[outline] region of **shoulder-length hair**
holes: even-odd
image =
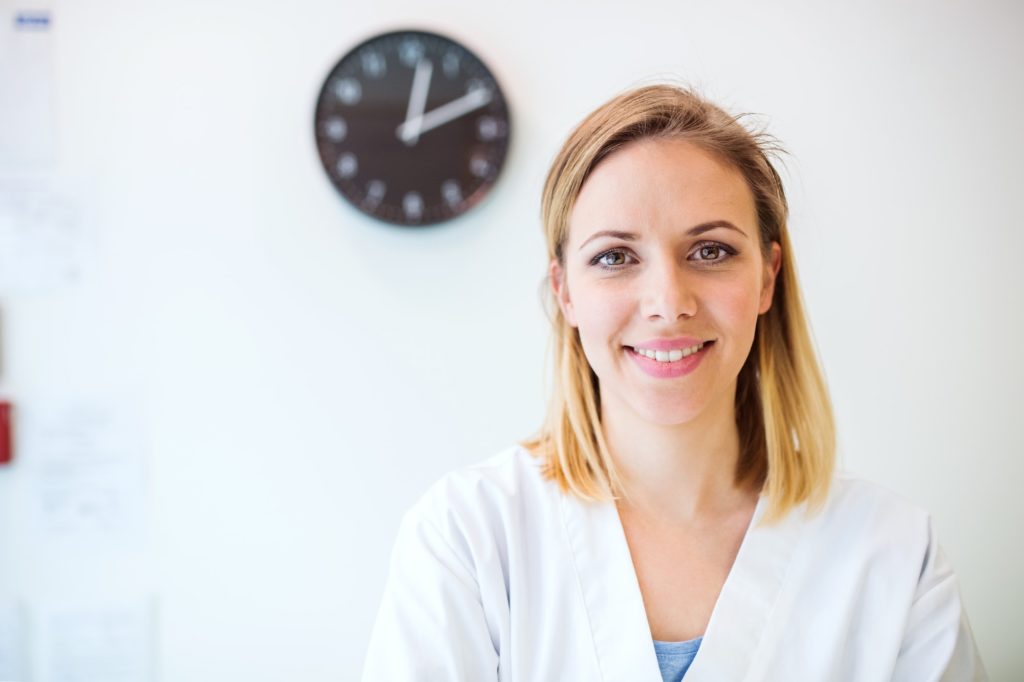
[[[809,331],[787,228],[788,206],[780,177],[768,157],[786,153],[776,139],[762,130],[749,130],[736,118],[686,87],[660,83],[623,92],[592,112],[574,129],[554,160],[545,181],[540,211],[549,257],[563,266],[569,214],[590,172],[603,159],[630,142],[644,138],[683,138],[726,161],[742,173],[754,197],[762,253],[767,260],[773,240],[781,246],[781,266],[777,275],[771,309],[758,317],[752,349],[738,376],[734,407],[741,447],[733,479],[738,487],[753,486],[767,495],[769,505],[762,521],[768,525],[784,518],[791,509],[806,501],[810,510],[821,510],[827,498],[835,464],[835,426],[831,403]],[[536,435],[519,443],[542,461],[543,477],[556,482],[561,490],[588,501],[618,500],[626,493],[600,427],[600,398],[597,379],[584,354],[578,331],[566,322],[545,277],[545,305],[552,328],[550,352],[554,355],[553,387],[544,423]]]

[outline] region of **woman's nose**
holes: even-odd
[[[673,258],[665,258],[651,261],[644,278],[641,305],[643,317],[650,319],[661,319],[672,322],[682,317],[693,317],[697,311],[697,298],[694,279],[691,273],[687,271],[685,264],[679,263]]]

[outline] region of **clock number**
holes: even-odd
[[[457,54],[453,51],[449,51],[444,56],[442,60],[442,65],[444,73],[450,80],[458,76],[460,68],[460,60]]]
[[[350,152],[346,152],[339,157],[336,166],[338,172],[341,177],[348,179],[354,177],[358,171],[358,161],[356,155]]]
[[[497,120],[491,116],[485,116],[477,119],[477,130],[478,138],[482,141],[489,141],[498,137],[500,128]]]
[[[369,78],[378,79],[382,77],[386,74],[386,61],[383,55],[376,51],[368,51],[361,55],[362,72]]]
[[[386,192],[386,183],[378,179],[373,179],[367,185],[367,194],[364,203],[371,209],[379,205]]]
[[[419,220],[422,216],[424,204],[421,195],[417,192],[407,192],[403,198],[403,209],[407,218],[411,220]]]
[[[421,41],[414,39],[407,39],[400,44],[399,49],[399,56],[402,63],[410,68],[414,68],[419,61],[423,57],[425,50]]]
[[[465,92],[470,93],[476,91],[484,91],[489,93],[490,89],[485,82],[478,78],[469,78],[466,83]]]
[[[324,131],[327,137],[332,141],[336,143],[343,141],[346,137],[348,128],[345,120],[341,117],[332,117],[325,122],[324,127]]]
[[[340,79],[335,83],[334,90],[336,96],[343,104],[350,105],[355,105],[361,100],[362,92],[362,87],[358,80],[349,77]]]
[[[461,189],[457,181],[453,179],[450,179],[441,184],[441,194],[446,203],[453,208],[462,202],[462,194]]]
[[[484,154],[477,152],[472,155],[470,159],[469,166],[470,171],[474,176],[482,178],[486,177],[492,168],[490,162]]]

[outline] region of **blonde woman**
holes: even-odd
[[[622,93],[586,117],[559,151],[543,186],[542,219],[548,247],[555,381],[545,425],[534,438],[440,479],[403,518],[364,670],[364,680],[678,681],[711,682],[770,680],[872,682],[986,679],[952,568],[941,550],[930,514],[887,489],[834,470],[835,434],[830,401],[809,333],[787,229],[787,200],[771,158],[781,150],[773,140],[683,86],[653,85]]]

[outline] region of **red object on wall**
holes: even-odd
[[[12,433],[11,404],[7,402],[0,401],[0,465],[7,464],[11,462],[13,458],[13,444]]]

